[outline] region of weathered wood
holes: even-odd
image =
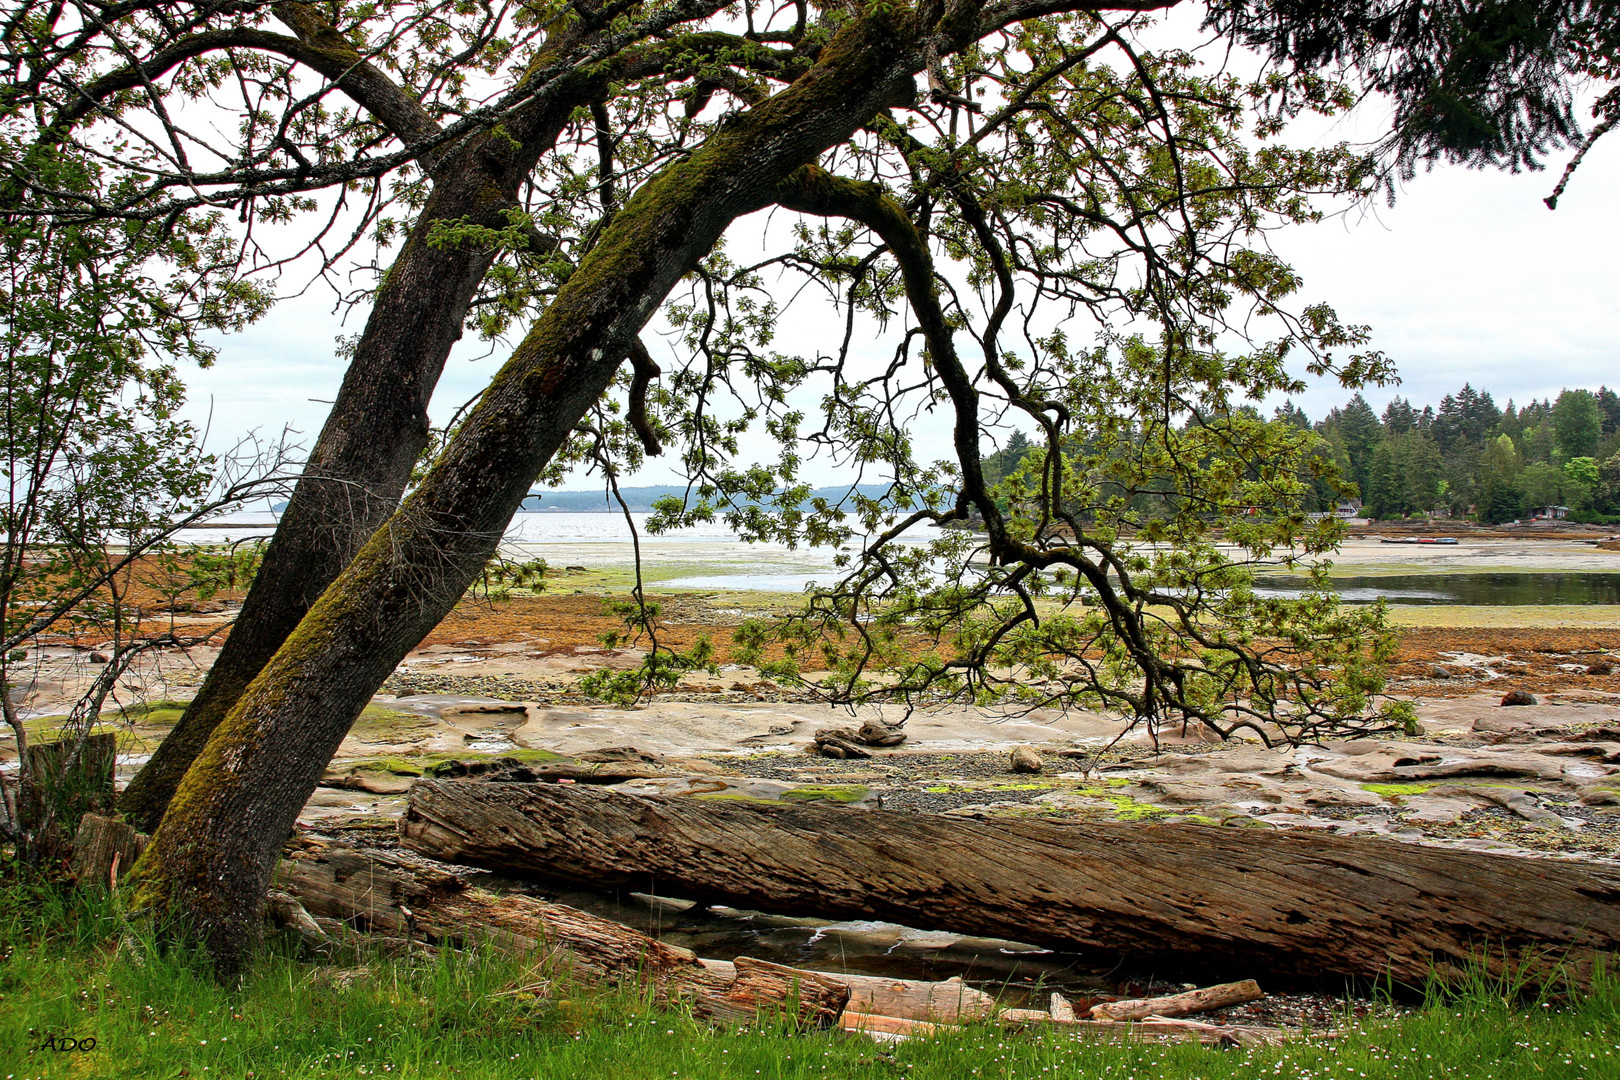
[[[1137,1023],[1121,1023],[1087,1020],[1054,1021],[1045,1013],[1035,1010],[1013,1009],[996,1014],[999,1020],[1010,1025],[1044,1025],[1074,1036],[1150,1042],[1171,1041],[1193,1041],[1213,1045],[1255,1046],[1280,1044],[1292,1034],[1282,1029],[1252,1026],[1220,1026],[1170,1018],[1155,1018]],[[929,1036],[958,1029],[958,1025],[846,1010],[839,1021],[843,1030],[893,1038]]]
[[[955,1022],[988,1018],[997,1011],[997,1002],[993,996],[963,983],[959,977],[938,981],[917,980],[835,972],[816,971],[812,973],[849,987],[850,997],[845,1009],[850,1012],[913,1019],[922,1021]],[[711,972],[725,978],[733,978],[734,965],[729,961],[705,959],[701,963]]]
[[[1166,1017],[1178,1017],[1204,1012],[1257,1000],[1264,996],[1257,982],[1252,979],[1239,982],[1222,984],[1173,995],[1116,1001],[1096,1005],[1090,1009],[1090,1016],[1096,1019],[1119,1021],[1141,1020],[1151,1016]]]
[[[1346,974],[1421,983],[1435,965],[1443,975],[1479,961],[1495,971],[1522,962],[1532,977],[1585,978],[1596,955],[1620,950],[1620,867],[1583,861],[1506,856],[1304,831],[1264,832],[1186,825],[991,821],[891,812],[641,797],[583,787],[424,781],[413,787],[400,831],[409,847],[446,861],[491,867],[571,884],[645,891],[793,914],[886,919],[916,926],[998,936],[1044,946],[1172,964],[1179,970],[1300,979]]]
[[[86,812],[81,818],[74,838],[70,871],[76,884],[82,888],[106,888],[114,884],[113,871],[127,872],[144,848],[146,837],[121,819]]]
[[[802,1026],[827,1027],[835,1023],[849,997],[849,987],[826,976],[741,957],[728,975],[713,973],[690,951],[650,938],[627,926],[570,907],[520,895],[498,895],[467,886],[459,878],[406,853],[354,848],[305,838],[296,842],[278,868],[274,884],[311,916],[338,920],[361,930],[458,945],[481,940],[503,947],[541,954],[539,966],[556,975],[590,982],[647,981],[663,1000],[687,1002],[696,1015],[719,1021],[754,1021],[758,1016],[788,1013]]]
[[[27,765],[18,803],[19,825],[34,836],[32,846],[40,855],[50,858],[68,854],[68,829],[87,813],[105,813],[113,805],[117,734],[109,732],[78,737],[74,735],[56,742],[32,744],[26,748]]]

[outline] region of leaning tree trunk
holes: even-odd
[[[492,156],[488,137],[435,168],[437,182],[398,259],[385,277],[356,352],[319,439],[267,549],[261,568],[219,656],[179,721],[120,797],[119,809],[145,832],[155,830],[176,788],[218,724],[328,586],[394,509],[429,437],[427,407],[478,286],[495,257],[493,249],[428,243],[436,223],[465,221],[495,229],[504,228],[521,178],[555,141],[570,108],[552,106],[527,134],[520,153]]]
[[[161,917],[179,917],[205,940],[223,971],[234,967],[252,939],[279,846],[355,717],[397,664],[453,606],[487,561],[537,474],[608,385],[641,328],[673,286],[705,256],[733,218],[771,204],[777,184],[852,134],[885,106],[913,93],[912,74],[922,66],[921,35],[882,11],[852,20],[823,48],[815,66],[786,89],[723,126],[688,159],[667,168],[625,205],[496,378],[426,478],[319,600],[230,711],[184,778],[136,871],[138,905]]]
[[[1596,957],[1620,951],[1620,868],[1608,864],[1489,854],[1300,830],[1280,833],[1204,826],[973,820],[936,815],[642,797],[577,786],[425,780],[413,786],[401,831],[408,846],[431,857],[575,885],[632,889],[797,915],[890,920],[914,926],[996,936],[1095,955],[1269,980],[1353,976],[1421,985],[1431,971],[1457,972],[1477,960],[1494,972],[1548,981],[1589,979]]]

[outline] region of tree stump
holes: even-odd
[[[27,748],[27,764],[19,800],[19,823],[26,834],[32,835],[36,853],[47,857],[65,849],[72,828],[88,813],[103,814],[111,809],[114,799],[114,768],[116,756],[116,733],[108,733],[85,736],[76,759],[69,763],[78,738],[32,745]]]

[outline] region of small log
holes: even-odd
[[[657,989],[660,1000],[687,1002],[696,1015],[721,1022],[752,1021],[764,1014],[791,1011],[797,1025],[826,1028],[834,1024],[849,998],[849,987],[820,975],[740,956],[730,978],[711,973],[691,951],[658,941],[624,925],[570,907],[520,895],[498,895],[467,886],[460,879],[408,853],[356,848],[302,837],[294,841],[277,870],[275,886],[310,915],[341,921],[359,930],[456,945],[483,939],[504,948],[545,953],[540,964],[593,983],[645,978]]]
[[[1055,1021],[1067,1022],[1077,1020],[1078,1016],[1071,1002],[1062,993],[1052,992],[1048,1010],[1051,1019]]]
[[[1511,856],[1301,830],[1263,833],[1210,826],[968,819],[925,814],[636,796],[581,786],[424,781],[413,786],[400,828],[406,845],[436,858],[589,887],[648,891],[760,910],[836,918],[874,918],[1116,958],[1292,980],[1348,975],[1420,985],[1433,974],[1463,973],[1479,962],[1498,974],[1521,969],[1527,979],[1584,983],[1597,957],[1620,950],[1620,867],[1592,861]]]
[[[868,1034],[878,1034],[905,1038],[922,1035],[932,1035],[942,1031],[956,1029],[953,1025],[880,1014],[869,1014],[846,1010],[840,1018],[840,1027],[846,1031]]]
[[[840,759],[851,759],[868,758],[872,754],[860,742],[857,734],[849,729],[824,729],[816,733],[813,745],[816,751],[822,756]]]
[[[905,743],[906,735],[902,728],[885,724],[879,721],[866,720],[857,731],[858,738],[864,745],[876,747],[892,747]]]
[[[847,986],[851,993],[845,1011],[926,1021],[945,1022],[985,1019],[997,1013],[997,1003],[993,996],[967,985],[958,977],[937,981],[916,980],[834,972],[815,971],[810,973]],[[723,978],[733,978],[734,965],[729,961],[705,959],[701,963],[710,971]]]
[[[1220,1026],[1170,1018],[1157,1018],[1137,1023],[1118,1023],[1088,1020],[1052,1021],[1047,1014],[1036,1010],[1014,1009],[998,1013],[997,1020],[1013,1026],[1028,1024],[1044,1025],[1080,1037],[1146,1042],[1187,1041],[1215,1045],[1251,1046],[1279,1044],[1292,1034],[1281,1029],[1249,1026]],[[902,1017],[845,1011],[839,1025],[847,1031],[901,1038],[931,1035],[960,1029],[957,1025],[916,1020]]]
[[[1092,1018],[1115,1021],[1132,1021],[1155,1017],[1178,1017],[1200,1013],[1257,1000],[1265,996],[1255,980],[1246,980],[1193,990],[1178,994],[1149,998],[1124,1000],[1100,1004],[1090,1008]]]
[[[1080,1019],[1068,1021],[1054,1020],[1037,1010],[1018,1010],[1032,1015],[1016,1018],[1028,1023],[1043,1025],[1079,1036],[1124,1038],[1140,1041],[1196,1041],[1211,1045],[1246,1046],[1277,1045],[1300,1033],[1279,1028],[1249,1025],[1218,1025],[1168,1017],[1149,1017],[1140,1021],[1122,1022]]]
[[[309,948],[321,948],[331,944],[331,940],[302,905],[290,895],[280,890],[270,890],[267,897],[269,913],[276,924],[292,930]]]
[[[144,849],[147,838],[121,819],[86,812],[80,819],[74,839],[70,873],[79,888],[107,888],[114,884],[112,877],[115,863],[121,872],[127,872]]]

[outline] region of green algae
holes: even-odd
[[[1411,795],[1422,795],[1438,785],[1430,783],[1406,782],[1408,783],[1364,783],[1360,785],[1362,789],[1371,793],[1385,797],[1397,797]]]
[[[866,797],[870,791],[867,787],[858,785],[802,785],[785,791],[781,795],[781,800],[804,801],[824,801],[845,804],[858,802]]]

